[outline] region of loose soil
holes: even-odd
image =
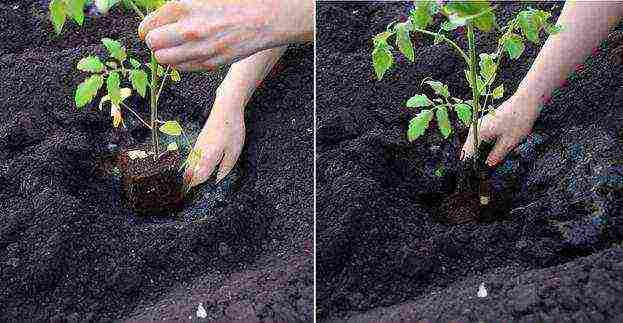
[[[132,53],[144,53],[134,31],[138,23],[132,16],[87,18],[83,30],[72,25],[60,38],[54,36],[46,15],[47,1],[19,1],[0,3],[0,76],[0,146],[0,321],[118,321],[157,320],[174,321],[195,320],[197,307],[201,302],[209,315],[206,320],[265,320],[310,321],[312,316],[313,278],[312,242],[313,180],[313,46],[293,46],[279,64],[279,72],[269,76],[248,105],[246,144],[237,169],[222,185],[206,185],[207,194],[177,215],[180,220],[146,221],[122,205],[119,178],[104,170],[112,151],[130,148],[149,141],[149,130],[128,124],[128,132],[112,128],[109,114],[94,107],[76,110],[72,101],[75,87],[85,76],[74,69],[79,58],[92,53],[103,56],[105,52],[99,41],[103,37],[119,38]],[[206,119],[216,90],[226,71],[183,75],[182,80],[164,91],[161,100],[162,119],[177,119],[190,132],[196,135]],[[132,97],[127,103],[146,114],[148,102]]]
[[[462,63],[451,48],[444,44],[435,45],[430,38],[418,37],[415,64],[396,54],[397,66],[380,82],[374,79],[371,58],[371,38],[396,19],[404,18],[413,2],[342,2],[318,2],[317,83],[318,151],[317,162],[317,313],[322,321],[377,322],[381,321],[466,322],[551,322],[555,321],[614,322],[623,320],[623,216],[621,209],[623,202],[623,110],[622,67],[611,64],[606,50],[590,59],[571,82],[552,96],[529,138],[491,175],[492,191],[498,192],[506,205],[488,220],[457,225],[439,221],[439,205],[459,186],[461,169],[458,152],[465,135],[455,135],[448,141],[443,139],[433,122],[424,137],[413,143],[406,141],[406,126],[415,113],[403,107],[407,98],[422,91],[433,94],[417,85],[427,76],[447,83],[455,96],[468,97],[469,90],[463,78]],[[522,60],[503,63],[501,77],[509,94],[514,91],[536,56],[538,48],[528,46]],[[500,20],[506,21],[523,6],[551,8],[557,16],[563,3],[523,3],[500,3]],[[492,52],[496,43],[492,34],[478,37],[482,49]],[[489,292],[487,298],[476,297],[481,282]],[[447,174],[438,178],[434,172],[441,165]],[[461,35],[460,42],[465,47],[466,39]]]

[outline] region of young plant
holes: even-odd
[[[541,30],[553,35],[560,31],[561,27],[550,22],[551,13],[545,11],[531,8],[522,11],[500,28],[496,20],[495,11],[496,7],[491,5],[489,1],[424,1],[417,0],[406,21],[391,23],[386,30],[373,38],[373,46],[372,57],[375,74],[380,81],[394,63],[391,40],[402,54],[413,63],[416,59],[411,34],[421,34],[433,37],[435,44],[445,42],[458,53],[465,63],[464,76],[471,90],[471,97],[467,99],[458,98],[451,95],[447,84],[427,78],[423,80],[421,85],[426,84],[433,90],[436,96],[432,100],[425,94],[418,94],[408,99],[405,106],[419,110],[418,114],[409,122],[407,137],[409,141],[414,141],[424,134],[432,120],[436,119],[442,137],[447,138],[452,134],[453,130],[449,115],[453,112],[463,125],[473,127],[474,145],[474,152],[478,152],[479,142],[478,137],[481,115],[496,112],[491,104],[493,100],[501,99],[504,95],[504,84],[495,81],[502,58],[505,54],[512,60],[518,59],[524,51],[526,41],[539,44]],[[475,30],[486,32],[498,31],[499,35],[496,52],[477,54],[475,39]],[[467,34],[467,48],[463,49],[449,36],[454,32]],[[426,30],[433,25],[434,16],[440,16],[444,19],[436,31]],[[478,167],[476,162],[473,167]]]
[[[102,42],[108,53],[108,57],[105,61],[93,55],[82,58],[77,65],[77,69],[92,74],[76,87],[75,96],[75,103],[77,108],[82,108],[92,102],[102,88],[106,89],[106,95],[99,101],[99,107],[101,111],[105,103],[109,102],[113,126],[118,127],[123,124],[123,111],[129,111],[146,127],[151,130],[151,136],[153,155],[155,161],[162,155],[159,145],[159,132],[178,138],[182,136],[187,140],[181,125],[175,120],[163,121],[158,118],[158,104],[160,96],[168,78],[175,83],[180,80],[180,73],[169,66],[165,68],[157,63],[154,53],[150,51],[150,62],[143,64],[133,57],[129,57],[126,50],[120,42],[105,37]],[[116,5],[121,4],[127,8],[134,11],[141,20],[146,16],[142,11],[149,12],[155,10],[164,4],[166,0],[97,0],[93,1],[89,0],[52,0],[49,5],[50,17],[56,33],[60,34],[69,16],[79,25],[83,25],[85,6],[93,4],[102,12],[106,12]],[[137,111],[128,106],[124,102],[132,93],[133,88],[143,98],[149,97],[150,103],[150,116],[148,121],[144,120]],[[177,150],[177,144],[174,140],[165,150]],[[127,80],[132,88],[120,87],[123,80]],[[191,151],[191,155],[194,156],[199,153]],[[142,67],[147,66],[147,70]]]

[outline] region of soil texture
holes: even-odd
[[[610,63],[607,49],[598,51],[547,101],[531,135],[491,175],[491,188],[507,205],[486,221],[453,225],[438,220],[438,205],[456,189],[462,173],[458,153],[465,137],[459,134],[460,124],[450,140],[444,140],[433,122],[424,136],[411,144],[405,139],[408,122],[417,113],[404,107],[407,98],[422,92],[432,96],[431,90],[418,86],[426,76],[447,83],[453,96],[468,98],[469,88],[463,78],[463,64],[451,47],[427,37],[416,37],[415,64],[396,54],[397,65],[380,81],[375,80],[371,57],[372,38],[394,20],[405,19],[412,2],[318,2],[317,31],[317,154],[317,313],[322,321],[377,322],[381,321],[432,322],[559,322],[563,321],[612,322],[623,320],[623,215],[621,211],[623,190],[623,108],[622,67]],[[530,44],[519,61],[503,61],[501,77],[508,95],[513,93],[540,49]],[[557,18],[563,2],[523,3],[501,2],[497,19],[503,22],[527,5],[551,10]],[[496,43],[493,33],[476,37],[481,51],[492,52]],[[477,297],[481,283],[487,291],[487,297]],[[444,176],[436,176],[439,166],[446,170]],[[459,35],[459,44],[466,46],[465,36]]]
[[[95,104],[78,112],[73,103],[74,88],[85,76],[74,68],[79,59],[89,54],[104,56],[105,50],[99,41],[103,37],[118,39],[134,54],[146,52],[136,36],[137,19],[118,10],[105,17],[88,16],[82,29],[72,23],[61,37],[54,36],[47,15],[47,0],[13,1],[0,3],[0,116],[3,121],[0,125],[0,310],[0,321],[51,321],[55,322],[163,320],[168,321],[196,320],[199,303],[207,310],[206,320],[228,321],[243,318],[247,321],[310,321],[312,317],[313,277],[312,242],[313,214],[313,47],[309,45],[293,46],[279,62],[279,72],[270,76],[256,92],[248,106],[246,144],[235,172],[219,185],[207,184],[205,197],[186,207],[178,216],[182,221],[143,221],[121,203],[119,178],[101,170],[102,156],[149,142],[149,130],[133,124],[132,116],[126,116],[127,130],[113,129],[108,111],[99,111]],[[206,120],[217,88],[226,71],[222,72],[182,74],[182,81],[165,89],[160,100],[162,120],[178,120],[188,132],[196,136]],[[146,116],[147,102],[133,96],[125,101]]]

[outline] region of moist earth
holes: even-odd
[[[371,59],[372,37],[396,19],[405,19],[412,2],[344,2],[318,2],[317,83],[317,313],[322,321],[376,322],[381,321],[492,321],[550,322],[555,321],[614,322],[623,320],[623,215],[621,211],[623,190],[623,130],[623,90],[621,86],[621,67],[608,61],[608,47],[588,59],[571,81],[556,91],[546,104],[532,134],[492,174],[493,188],[508,200],[508,208],[487,222],[452,225],[437,220],[437,206],[454,191],[460,171],[458,151],[464,139],[457,130],[450,140],[444,140],[433,122],[425,136],[410,144],[406,139],[407,124],[416,112],[404,107],[407,97],[430,90],[418,86],[426,76],[445,82],[454,96],[468,97],[469,90],[463,78],[463,65],[451,47],[422,36],[415,37],[415,64],[396,54],[397,64],[380,82],[375,80]],[[503,62],[501,78],[506,87],[506,98],[513,93],[538,53],[538,46],[528,45],[521,60]],[[499,2],[499,21],[506,21],[517,11],[529,5],[551,10],[557,18],[563,2],[531,3]],[[477,41],[483,51],[492,52],[496,44],[494,35],[479,35]],[[489,294],[482,299],[476,295],[482,283]],[[444,176],[434,175],[441,165],[446,171]],[[460,45],[466,47],[465,36],[459,36]]]
[[[101,170],[102,157],[118,150],[149,142],[149,131],[133,124],[132,117],[127,116],[128,130],[113,129],[107,108],[100,112],[94,104],[80,111],[73,106],[73,90],[86,76],[75,69],[77,61],[88,54],[106,54],[99,38],[108,37],[121,40],[130,52],[146,58],[144,48],[136,36],[137,18],[119,11],[103,17],[88,16],[82,29],[70,23],[62,36],[55,37],[47,17],[47,1],[4,1],[0,6],[0,114],[3,121],[0,125],[0,305],[0,321],[78,321],[195,320],[199,303],[207,310],[206,320],[284,321],[311,321],[313,313],[313,270],[312,249],[313,213],[313,47],[309,45],[291,46],[269,78],[259,87],[247,108],[246,143],[234,175],[223,182],[236,182],[235,189],[221,186],[211,188],[209,198],[197,202],[180,214],[184,221],[139,221],[120,199],[118,179]],[[166,120],[176,119],[191,133],[196,135],[206,119],[217,88],[226,71],[184,74],[181,81],[164,90],[160,102],[161,117]],[[134,97],[126,102],[145,114],[148,102]]]

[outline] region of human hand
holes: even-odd
[[[481,125],[479,128],[479,140],[491,141],[495,139],[495,145],[486,160],[486,164],[491,168],[501,162],[511,150],[515,148],[531,131],[534,123],[539,114],[535,104],[531,102],[525,96],[514,95],[497,108],[494,114],[490,113],[481,118]],[[474,155],[474,136],[472,127],[463,146],[461,156],[462,161],[463,160]]]
[[[169,65],[183,71],[214,69],[221,65],[233,63],[264,49],[276,47],[291,43],[312,40],[313,36],[313,0],[252,0],[246,1],[224,0],[181,0],[169,2],[145,18],[139,27],[139,35],[155,54],[157,60],[160,64]]]
[[[201,152],[201,159],[191,168],[186,168],[184,176],[184,184],[190,187],[196,186],[206,181],[210,177],[217,165],[219,169],[217,175],[217,183],[225,177],[233,168],[241,152],[244,143],[245,133],[245,128],[243,108],[236,104],[233,104],[225,99],[220,102],[215,101],[210,115],[197,139],[194,148]]]

